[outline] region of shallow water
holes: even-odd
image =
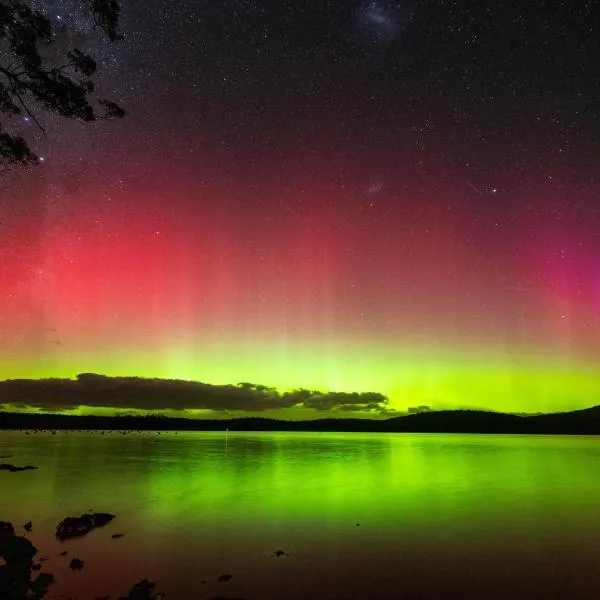
[[[225,433],[40,433],[0,432],[0,455],[12,454],[1,462],[38,465],[38,471],[0,472],[0,518],[20,525],[32,519],[34,528],[29,538],[48,559],[42,569],[58,578],[49,597],[76,596],[82,600],[123,593],[140,578],[151,578],[172,598],[238,597],[247,599],[472,598],[597,598],[600,593],[600,439],[583,437],[390,434],[269,433]],[[59,543],[53,537],[57,523],[66,516],[78,515],[90,509],[116,513],[114,522],[80,539]],[[66,565],[72,556],[85,560],[82,572],[71,572]],[[216,578],[226,572],[233,576],[229,583],[217,583]],[[277,549],[290,553],[288,557],[272,558]],[[113,533],[125,533],[122,539],[111,539]],[[57,556],[66,548],[68,557]]]

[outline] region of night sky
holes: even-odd
[[[440,408],[474,407],[527,412],[580,408],[600,403],[600,9],[592,2],[516,2],[420,0],[344,2],[320,0],[121,1],[123,41],[112,43],[95,31],[76,0],[34,1],[66,34],[68,43],[88,50],[99,60],[98,90],[127,109],[125,120],[81,124],[39,114],[49,133],[22,118],[10,127],[24,133],[43,160],[39,167],[0,178],[0,378],[74,377],[79,373],[188,379],[219,385],[247,381],[278,387],[384,393],[397,410],[423,405]]]

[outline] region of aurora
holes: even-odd
[[[19,116],[17,125],[43,160],[33,169],[6,173],[0,192],[0,379],[76,378],[78,374],[174,379],[224,386],[245,382],[275,388],[280,395],[298,389],[386,396],[388,410],[470,408],[529,413],[585,408],[600,402],[600,270],[598,151],[592,106],[596,63],[559,45],[552,51],[544,36],[562,40],[563,24],[574,17],[567,7],[545,15],[547,27],[520,31],[521,16],[510,9],[491,16],[475,2],[472,15],[412,1],[406,3],[364,2],[347,11],[316,3],[274,8],[268,17],[248,3],[225,15],[215,6],[200,14],[186,3],[177,3],[153,22],[144,3],[122,2],[122,40],[101,40],[78,13],[49,2],[48,14],[61,17],[61,27],[73,28],[98,62],[97,86],[127,111],[125,118],[86,125],[49,115],[44,134]],[[365,18],[374,31],[385,43],[364,39]],[[282,417],[299,417],[298,407],[283,407]],[[534,42],[554,59],[531,52]]]

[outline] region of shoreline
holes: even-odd
[[[471,410],[455,410],[433,411],[406,415],[385,419],[330,418],[299,421],[254,417],[227,419],[198,419],[151,416],[80,416],[45,413],[37,414],[0,412],[0,430],[39,431],[67,431],[80,430],[106,432],[113,431],[169,431],[173,432],[202,431],[258,432],[389,433],[525,434],[536,435],[600,435],[600,405],[591,408],[571,412],[524,416],[505,413]]]

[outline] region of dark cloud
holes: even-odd
[[[350,411],[358,411],[362,410],[375,411],[383,410],[388,399],[382,394],[373,392],[358,393],[354,392],[323,392],[301,389],[290,393],[283,394],[283,398],[294,398],[294,404],[301,404],[305,407],[321,411],[337,410]]]
[[[416,414],[424,412],[429,412],[433,409],[429,406],[425,405],[420,405],[418,406],[410,407],[407,409],[407,413],[410,414]]]
[[[281,393],[274,388],[245,382],[234,385],[213,385],[200,382],[132,377],[111,377],[87,373],[78,375],[76,379],[14,379],[0,382],[0,404],[38,409],[48,411],[66,410],[82,406],[121,409],[138,409],[154,411],[169,410],[189,410],[206,409],[220,412],[227,411],[260,412],[269,410],[302,407],[322,411],[364,411],[381,413],[387,411],[387,398],[382,394],[371,392],[360,393],[330,392],[302,389]]]

